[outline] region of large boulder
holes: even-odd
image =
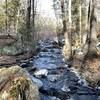
[[[14,45],[10,46],[5,46],[2,50],[2,54],[9,55],[10,56],[19,55],[24,52],[23,51],[21,48]]]
[[[39,96],[38,87],[35,82],[34,83],[27,71],[23,69],[18,66],[13,66],[9,68],[4,68],[0,69],[0,100],[40,100]]]

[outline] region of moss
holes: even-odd
[[[15,78],[11,83],[10,94],[12,97],[18,97],[20,94],[20,97],[23,98],[23,94],[25,94],[25,91],[29,89],[29,81],[24,77],[19,77]],[[24,99],[22,99],[22,100],[23,100]]]

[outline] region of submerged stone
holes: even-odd
[[[70,88],[65,85],[60,89],[65,92],[70,92]]]
[[[57,81],[60,76],[61,75],[48,75],[47,77],[49,81],[53,82]]]
[[[40,89],[43,85],[42,81],[32,76],[31,77],[33,82],[35,82],[38,86]]]

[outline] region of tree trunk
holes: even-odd
[[[63,26],[62,29],[63,27],[62,32],[59,32],[58,30],[58,40],[60,46],[62,43],[62,39],[64,39],[64,35],[67,30],[66,20],[65,15],[65,4],[64,6],[65,0],[60,0],[61,8],[60,6],[61,11],[62,23]]]
[[[36,12],[35,0],[32,0],[32,33],[33,41],[32,39],[33,44],[32,44],[34,48],[36,46],[38,37],[37,36],[36,32],[35,31],[35,17],[36,13],[35,10]]]
[[[35,38],[35,28],[34,30],[35,26],[35,0],[32,0],[32,30],[34,40]]]
[[[82,25],[82,7],[80,3],[79,11],[80,13],[79,12],[80,16],[80,45],[82,45],[82,27],[81,29]]]
[[[68,7],[69,11],[68,9],[69,15],[69,27],[71,30],[72,21],[71,16],[72,18],[71,14],[72,16],[71,11],[71,0],[69,0],[69,9]]]
[[[28,0],[27,3],[27,23],[26,24],[28,32],[30,32],[31,26],[30,21],[31,23],[31,0]]]
[[[19,22],[20,10],[20,6],[18,9],[17,19],[16,24],[16,33],[18,37],[18,30]]]
[[[71,36],[72,38],[71,34],[72,36],[71,31],[72,26],[71,13],[71,2],[72,4],[71,0],[69,0],[68,13],[69,11],[69,28],[68,32],[65,32],[65,45],[63,49],[64,55],[66,60],[71,60],[72,58],[72,45],[71,38],[72,40]]]
[[[27,3],[27,11],[26,24],[27,31],[26,34],[25,39],[27,42],[31,42],[31,0],[28,0]],[[27,45],[28,45],[28,44],[27,43]]]
[[[63,36],[65,31],[66,33],[67,28],[66,24],[65,11],[64,4],[64,0],[61,0],[61,9],[62,15],[63,27]]]
[[[70,53],[69,54],[69,58],[72,59],[72,35],[71,30],[72,32],[71,28],[72,30],[72,10],[71,12],[72,4],[72,0],[69,0],[69,34],[68,32],[69,36],[68,39],[69,37],[69,47]]]
[[[5,20],[6,28],[6,34],[8,34],[8,11],[7,4],[7,0],[5,0],[6,6],[6,12],[5,10],[6,16],[6,22]]]
[[[95,10],[96,2],[95,0],[91,0],[90,5],[90,23],[89,21],[90,25],[90,31],[88,35],[87,41],[88,45],[88,53],[91,54],[97,54],[96,47],[97,38],[96,33],[96,14]]]

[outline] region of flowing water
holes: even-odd
[[[41,100],[100,100],[100,97],[98,95],[100,94],[100,90],[98,89],[93,89],[90,87],[88,85],[84,78],[79,75],[77,71],[73,68],[68,68],[68,65],[63,61],[63,57],[61,51],[61,47],[58,46],[56,42],[49,40],[45,40],[47,41],[41,41],[39,45],[39,50],[40,48],[38,55],[31,61],[33,65],[38,71],[40,70],[44,70],[44,69],[48,71],[47,74],[41,77],[36,77],[34,73],[34,71],[30,71],[30,72],[33,76],[37,78],[43,83],[40,89]]]

